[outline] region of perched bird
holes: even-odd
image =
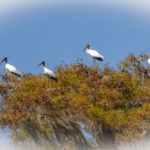
[[[93,59],[93,64],[95,59],[97,60],[102,61],[104,60],[104,57],[99,53],[95,50],[90,49],[90,45],[88,43],[84,49],[85,51],[86,49],[86,51]]]
[[[7,63],[8,60],[6,56],[1,62],[0,64],[2,64],[5,60],[5,68],[13,75],[18,76],[16,77],[21,77],[21,73],[13,66]]]
[[[56,81],[58,81],[58,79],[54,72],[50,70],[45,67],[45,61],[43,61],[37,66],[43,65],[44,75],[47,77]]]
[[[147,68],[148,76],[150,73],[150,58],[148,58],[147,61],[148,66]]]
[[[147,62],[150,67],[150,59],[148,59]]]

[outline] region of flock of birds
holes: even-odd
[[[96,60],[103,61],[104,59],[104,58],[100,53],[95,50],[90,49],[90,45],[88,43],[84,49],[93,59],[93,63],[95,59]],[[23,75],[16,69],[17,68],[13,66],[9,64],[8,65],[8,60],[6,56],[1,62],[0,64],[3,64],[1,63],[5,62],[5,69],[6,69],[13,75],[18,76],[16,77],[20,77]],[[42,61],[38,66],[39,66],[43,65],[43,69],[44,73],[45,76],[56,81],[58,80],[58,79],[55,73],[47,68],[46,69],[45,62],[46,61]]]
[[[88,43],[85,48],[82,50],[85,50],[87,53],[88,54],[93,58],[93,64],[95,60],[103,61],[104,59],[103,55],[101,55],[98,51],[90,49],[90,45]],[[6,57],[1,61],[0,65],[1,64],[5,61],[5,69],[6,69],[13,75],[18,76],[16,77],[20,77],[23,75],[16,69],[17,68],[9,64],[8,64],[7,60],[8,61],[7,57]],[[47,68],[46,69],[45,62],[46,61],[42,61],[38,66],[39,66],[43,65],[43,69],[44,73],[45,76],[56,81],[58,80],[58,79],[55,73]],[[147,62],[150,67],[150,59],[148,59]]]

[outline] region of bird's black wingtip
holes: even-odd
[[[48,78],[53,80],[57,82],[58,82],[58,78],[57,77],[53,77],[48,75],[46,75]]]
[[[11,74],[16,76],[20,78],[22,77],[22,75],[17,73],[11,72]]]
[[[58,78],[56,77],[51,79],[56,80],[54,81],[58,82]]]
[[[94,57],[94,59],[101,61],[105,60],[103,59],[105,58],[98,57]]]

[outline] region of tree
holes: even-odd
[[[71,144],[76,149],[92,149],[97,145],[104,148],[109,145],[114,146],[118,142],[144,136],[143,133],[149,130],[150,103],[150,89],[149,87],[150,81],[149,77],[145,74],[143,80],[141,77],[146,68],[144,65],[147,55],[142,54],[136,57],[131,53],[125,60],[120,62],[119,69],[116,70],[106,65],[104,68],[92,67],[87,66],[81,62],[73,65],[61,65],[57,68],[56,73],[59,80],[58,82],[52,81],[50,88],[50,84],[49,79],[40,75],[25,74],[21,79],[6,74],[2,75],[2,79],[0,83],[0,90],[1,98],[0,123],[1,127],[9,127],[12,131],[12,139],[15,141],[27,141],[31,139],[39,144],[44,143],[52,145],[56,147],[63,146],[67,143]],[[92,141],[83,134],[83,130],[91,134],[93,138]]]

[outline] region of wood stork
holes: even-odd
[[[85,51],[86,49],[86,51],[93,59],[93,63],[94,65],[94,60],[96,60],[103,61],[104,59],[104,57],[99,53],[95,50],[90,49],[90,45],[88,43],[84,49]]]
[[[18,76],[16,77],[21,77],[21,73],[13,66],[7,63],[8,60],[6,56],[1,62],[0,64],[2,64],[5,60],[5,68],[13,75]]]
[[[147,59],[148,69],[148,76],[150,73],[150,58]]]
[[[58,79],[54,72],[50,70],[45,67],[45,61],[43,61],[37,66],[43,65],[44,75],[47,77],[56,81],[58,81]]]
[[[147,62],[150,67],[150,59],[148,59]]]

